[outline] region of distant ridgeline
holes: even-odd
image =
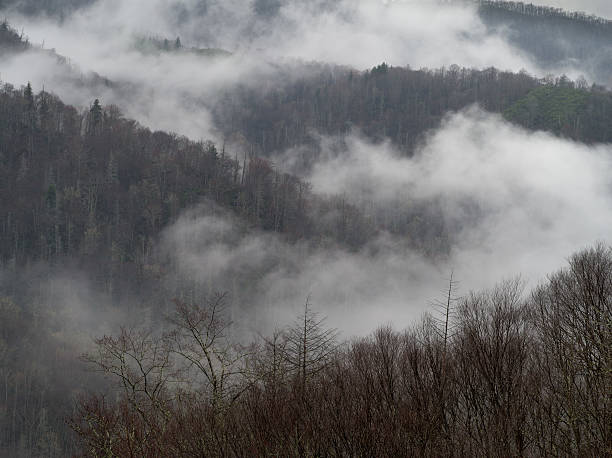
[[[274,78],[260,87],[242,86],[226,88],[221,97],[209,107],[219,128],[228,138],[237,136],[245,139],[252,150],[263,156],[297,146],[317,143],[313,132],[331,135],[345,134],[355,127],[374,140],[390,139],[401,149],[410,154],[424,132],[437,127],[447,112],[460,110],[472,104],[478,104],[488,111],[505,115],[507,119],[531,129],[540,129],[588,143],[612,141],[612,95],[607,89],[594,85],[590,88],[583,79],[575,83],[565,77],[538,79],[528,74],[500,71],[493,68],[478,70],[462,68],[455,65],[435,70],[392,67],[384,63],[364,72],[332,65],[310,64],[303,78]],[[138,103],[133,99],[139,88],[128,82],[114,82],[94,73],[84,75],[70,65],[65,57],[30,44],[26,38],[4,22],[0,26],[0,52],[22,52],[28,50],[53,54],[65,71],[57,79],[91,90],[94,95],[111,89],[128,103]],[[183,47],[180,38],[141,37],[135,40],[134,47],[144,54],[186,53],[211,58],[231,55],[226,50]],[[496,1],[493,5],[512,6],[522,12],[523,4]],[[552,11],[555,15],[558,10],[538,7],[532,11]]]
[[[228,57],[232,55],[231,53],[225,50],[216,48],[207,48],[185,47],[183,46],[179,37],[173,40],[157,37],[140,37],[135,40],[134,47],[140,52],[144,54],[178,53],[187,53],[203,57]]]
[[[513,13],[517,13],[524,16],[542,17],[546,17],[584,22],[590,25],[612,26],[612,21],[606,19],[595,15],[579,11],[568,11],[564,9],[546,6],[537,5],[520,2],[500,0],[468,0],[468,2],[478,4],[482,11],[502,10]]]
[[[266,90],[244,87],[239,91],[228,92],[213,111],[217,125],[229,136],[240,133],[262,155],[302,145],[317,145],[317,137],[313,132],[328,135],[342,135],[356,128],[366,136],[376,141],[390,140],[406,154],[411,154],[423,134],[438,127],[448,112],[459,111],[475,103],[491,113],[504,113],[507,119],[533,130],[540,129],[587,143],[612,142],[612,94],[600,86],[588,86],[584,81],[574,82],[565,77],[538,79],[526,73],[501,72],[493,68],[482,70],[467,69],[456,66],[433,70],[415,70],[382,64],[366,72],[358,72],[335,67],[323,68],[307,77]]]
[[[34,15],[43,13],[49,15],[62,17],[79,8],[93,4],[97,0],[0,0],[0,9],[10,8],[14,8],[20,13],[28,15]]]
[[[533,56],[539,65],[552,72],[558,73],[566,67],[580,68],[588,75],[593,77],[597,83],[612,85],[612,21],[582,12],[569,12],[561,9],[514,2],[481,0],[477,2],[479,6],[479,15],[487,27],[492,31],[498,31],[505,35],[513,45]]]

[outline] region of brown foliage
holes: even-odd
[[[213,301],[204,308],[178,303],[176,315],[170,320],[174,327],[159,343],[140,333],[99,340],[101,352],[93,362],[122,381],[125,390],[114,403],[99,395],[82,400],[72,426],[82,439],[83,453],[89,456],[549,456],[607,456],[611,451],[612,250],[599,246],[572,256],[569,267],[555,274],[525,299],[521,281],[506,281],[490,291],[469,294],[460,301],[451,324],[454,333],[441,334],[434,320],[426,317],[420,325],[402,334],[384,326],[369,336],[337,346],[334,330],[326,330],[307,307],[297,323],[265,340],[256,353],[230,345],[224,334],[226,324],[217,313],[220,302]],[[122,369],[121,358],[108,353],[119,348],[119,355],[133,355],[132,335],[148,349],[138,353],[143,370],[164,387],[154,392],[142,370]],[[164,379],[161,374],[189,374],[194,367],[204,376],[172,386],[171,377]],[[170,353],[181,358],[158,358],[159,347]],[[195,390],[193,380],[205,381]]]

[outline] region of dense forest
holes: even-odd
[[[316,142],[316,134],[338,135],[346,133],[355,128],[374,140],[390,139],[403,151],[410,155],[423,134],[439,125],[446,114],[476,104],[491,112],[504,113],[507,118],[531,129],[545,130],[585,142],[608,142],[612,137],[612,94],[604,88],[574,82],[565,77],[540,80],[525,73],[502,72],[492,68],[484,70],[465,69],[454,66],[437,70],[415,70],[391,67],[384,63],[368,71],[357,72],[339,68],[325,69],[313,76],[282,87],[263,92],[244,88],[232,92],[223,98],[213,111],[228,136],[240,131],[260,154]]]
[[[40,269],[42,261],[55,272],[68,267],[85,272],[94,281],[95,289],[120,308],[134,303],[162,308],[176,292],[159,288],[163,258],[155,249],[155,243],[163,228],[176,219],[181,210],[206,198],[242,218],[246,231],[249,227],[282,233],[291,241],[309,237],[324,245],[326,239],[357,249],[376,228],[343,198],[321,199],[313,196],[309,186],[298,178],[275,170],[269,162],[255,157],[230,157],[211,143],[198,143],[163,132],[152,132],[121,116],[115,107],[103,109],[97,100],[84,114],[65,104],[49,93],[33,94],[30,85],[17,91],[6,84],[1,91],[0,194],[2,237],[2,339],[5,395],[3,405],[2,442],[12,449],[36,450],[41,428],[48,428],[48,420],[56,428],[49,432],[61,452],[67,444],[61,416],[66,414],[65,398],[58,394],[67,369],[63,366],[58,352],[67,352],[74,357],[78,352],[71,341],[63,342],[64,325],[51,307],[50,300],[30,288],[47,280],[51,272]],[[19,392],[25,380],[38,395],[37,404],[30,403],[29,391]],[[41,405],[50,410],[50,418],[38,423]],[[40,366],[34,370],[20,364],[25,359],[35,359]],[[31,337],[43,347],[29,348]],[[79,371],[70,361],[64,361],[71,371]],[[56,352],[47,360],[47,351]]]
[[[405,292],[392,275],[410,263],[451,272],[468,231],[487,216],[476,198],[446,202],[407,185],[395,198],[382,201],[346,190],[324,194],[307,179],[315,166],[338,167],[322,157],[350,152],[355,138],[397,154],[396,163],[413,160],[453,116],[474,109],[521,136],[550,140],[552,146],[577,145],[582,153],[608,154],[612,138],[612,44],[611,21],[589,15],[514,2],[482,0],[471,4],[491,34],[501,34],[553,74],[546,77],[493,68],[391,66],[384,62],[366,70],[328,62],[265,62],[272,70],[263,78],[233,79],[210,95],[178,91],[183,103],[208,111],[218,138],[200,140],[148,127],[124,114],[123,107],[137,104],[154,92],[144,84],[82,70],[67,57],[34,43],[4,20],[0,25],[0,65],[16,56],[51,59],[61,70],[52,82],[90,96],[87,106],[70,105],[49,87],[35,87],[27,81],[0,81],[0,457],[119,456],[606,456],[612,454],[612,257],[609,241],[559,243],[570,257],[566,266],[539,279],[507,280],[480,292],[459,286],[454,273],[424,317],[414,316],[406,330],[372,321],[370,336],[355,336],[326,324],[326,304],[307,299],[292,323],[266,322],[278,304],[269,302],[275,293],[281,303],[307,263],[326,254],[344,266],[376,257],[390,245],[393,256],[384,257],[377,278],[384,288]],[[201,42],[184,45],[183,33],[164,36],[136,31],[124,46],[146,63],[177,58],[220,66],[237,55]],[[42,13],[62,23],[74,11],[96,3],[90,0],[0,1],[0,10],[35,16]],[[257,0],[251,5],[262,24],[280,14],[285,1]],[[348,327],[358,317],[357,288],[349,294],[338,288]],[[562,75],[567,63],[597,77],[594,82]],[[198,15],[207,15],[207,1],[193,3]],[[542,171],[542,192],[555,169]],[[297,304],[284,304],[282,317],[291,316]],[[175,7],[183,12],[172,24],[187,22],[188,9]],[[411,272],[399,272],[402,284],[412,282]],[[370,308],[377,310],[390,305],[375,299]],[[459,143],[448,148],[458,156],[464,153]],[[399,300],[409,310],[415,296]],[[334,2],[314,2],[325,7],[331,13]],[[545,228],[553,223],[530,216]],[[210,257],[189,256],[208,249]],[[251,30],[265,33],[259,21]],[[103,94],[125,105],[108,103]],[[482,162],[496,159],[483,153]]]
[[[97,99],[85,113],[81,113],[44,91],[35,96],[29,85],[19,91],[6,84],[2,91],[2,193],[3,227],[2,259],[20,266],[39,260],[50,260],[61,256],[82,255],[109,258],[113,249],[119,260],[134,263],[140,253],[146,253],[155,235],[185,208],[206,197],[223,207],[231,209],[254,227],[286,234],[289,239],[328,237],[357,248],[368,234],[358,234],[360,216],[348,207],[338,218],[355,218],[341,222],[355,233],[339,233],[334,229],[341,221],[331,223],[332,228],[318,226],[312,216],[338,204],[313,196],[307,183],[274,168],[270,162],[253,156],[231,156],[211,143],[199,143],[171,134],[150,131],[123,117],[116,107],[103,108]]]

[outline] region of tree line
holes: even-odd
[[[612,63],[610,57],[612,34],[612,21],[579,12],[570,12],[555,8],[517,2],[480,0],[479,5],[479,16],[490,31],[503,34],[512,44],[531,55],[540,66],[552,72],[557,72],[570,62],[582,71],[592,76],[597,83],[610,85],[610,74]]]
[[[521,280],[505,281],[493,289],[456,298],[455,284],[451,281],[441,324],[429,315],[417,326],[402,332],[383,326],[369,336],[342,343],[307,304],[294,324],[248,346],[230,342],[220,296],[215,296],[204,306],[176,302],[176,311],[167,317],[167,329],[123,328],[119,334],[98,339],[96,350],[83,358],[117,383],[116,394],[90,394],[83,397],[70,424],[79,437],[83,456],[468,456],[608,456],[612,451],[612,249],[600,245],[574,254],[567,265],[527,295],[522,294]]]
[[[508,119],[532,130],[541,129],[584,142],[605,142],[610,140],[612,120],[612,96],[609,91],[597,85],[589,86],[583,79],[575,82],[565,77],[536,78],[524,72],[514,73],[490,68],[482,70],[462,68],[456,65],[435,70],[392,67],[384,63],[364,72],[341,67],[320,65],[316,71],[293,81],[269,83],[269,87],[257,88],[239,86],[228,90],[212,108],[216,123],[228,138],[240,137],[260,155],[308,144],[316,155],[319,134],[341,136],[355,129],[374,141],[389,139],[405,154],[410,156],[428,131],[438,127],[446,114],[477,104],[489,112],[509,114]],[[568,97],[580,99],[573,112],[554,123],[540,122],[539,118],[546,115],[546,103],[564,104],[564,98],[554,97],[561,93]],[[533,116],[514,116],[517,105],[527,106]]]

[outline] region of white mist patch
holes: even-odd
[[[341,194],[359,205],[402,211],[415,205],[438,205],[446,226],[456,228],[450,254],[442,260],[433,261],[416,252],[405,237],[383,233],[358,252],[350,252],[338,247],[317,247],[304,243],[293,245],[274,235],[242,231],[234,219],[226,215],[199,210],[188,212],[166,231],[163,245],[179,271],[201,282],[226,287],[228,279],[241,275],[255,286],[237,320],[255,328],[288,322],[309,295],[314,307],[329,315],[331,324],[348,334],[362,334],[386,322],[402,327],[414,322],[438,295],[451,271],[461,283],[462,291],[491,287],[502,279],[521,275],[528,285],[534,285],[560,266],[572,252],[599,241],[607,241],[612,223],[612,146],[589,147],[541,133],[531,133],[510,125],[501,118],[473,108],[448,117],[439,130],[433,131],[414,158],[401,157],[389,144],[374,145],[356,136],[351,137],[344,152],[324,153],[315,165],[310,176],[315,192]]]
[[[446,273],[421,256],[408,250],[401,241],[384,235],[374,240],[360,252],[352,253],[337,247],[320,248],[305,242],[289,244],[276,235],[242,230],[237,220],[227,214],[202,207],[187,212],[173,225],[166,230],[162,239],[162,250],[179,277],[191,279],[197,283],[210,286],[210,291],[226,291],[240,302],[231,316],[241,329],[252,332],[269,332],[292,321],[308,298],[312,306],[329,317],[329,324],[338,328],[347,335],[366,333],[381,323],[393,322],[403,327],[418,318],[427,306],[427,299],[437,294],[438,287],[443,284]],[[249,289],[247,295],[239,286],[246,281]]]
[[[202,2],[194,0],[180,2],[133,0],[99,0],[92,7],[76,12],[60,24],[52,20],[15,17],[17,27],[24,27],[33,41],[57,48],[58,53],[67,55],[86,68],[111,76],[116,66],[140,75],[149,67],[145,65],[120,65],[121,56],[129,50],[135,36],[160,36],[173,39],[179,35],[185,41],[204,47],[218,47],[241,53],[254,53],[276,58],[296,58],[350,65],[359,69],[369,68],[384,61],[394,65],[435,68],[452,64],[480,68],[494,66],[501,69],[526,70],[537,73],[538,66],[511,46],[500,36],[488,35],[473,6],[469,4],[442,5],[427,1],[408,2],[404,1],[386,2],[378,0],[300,1],[281,1],[275,14],[264,16],[257,13],[257,1]],[[178,69],[168,66],[169,74],[176,74]],[[197,74],[190,73],[190,79],[196,79]]]
[[[521,273],[535,282],[562,263],[563,258],[572,252],[594,242],[607,240],[612,222],[612,149],[610,145],[589,146],[557,138],[549,134],[539,132],[533,133],[511,125],[498,116],[473,108],[447,117],[441,128],[433,132],[412,159],[403,157],[388,143],[374,145],[356,135],[348,139],[346,151],[326,154],[316,163],[309,178],[315,190],[332,194],[343,194],[355,202],[372,202],[380,207],[416,203],[438,202],[448,225],[459,229],[451,260],[459,276],[469,281],[470,288],[479,286],[478,277],[490,279]]]
[[[386,61],[392,65],[435,68],[455,64],[473,68],[495,67],[517,71],[524,69],[536,75],[543,75],[537,64],[507,43],[503,36],[488,34],[472,5],[441,5],[428,2],[385,2],[377,0],[302,1],[292,0],[280,1],[272,13],[264,15],[260,10],[261,0],[220,2],[143,0],[99,0],[89,8],[81,9],[59,22],[55,19],[26,17],[3,11],[14,28],[23,29],[33,43],[55,49],[85,74],[93,71],[127,87],[122,91],[96,89],[88,91],[65,78],[65,71],[47,59],[18,59],[0,64],[1,79],[18,86],[32,80],[37,90],[43,87],[80,106],[88,107],[96,96],[105,104],[117,104],[124,113],[150,128],[169,130],[197,139],[220,140],[209,111],[224,90],[242,84],[260,88],[279,86],[292,75],[283,73],[287,60],[316,61],[349,65],[362,70]],[[186,46],[222,48],[234,52],[230,58],[206,58],[189,53],[162,53],[158,55],[143,55],[133,48],[137,37],[167,37],[171,42],[178,36]]]
[[[139,310],[137,315],[128,309],[114,306],[112,301],[86,273],[75,268],[57,265],[52,266],[40,261],[20,270],[8,268],[0,269],[0,297],[5,294],[10,297],[12,292],[27,288],[27,302],[20,298],[16,303],[38,320],[43,321],[48,331],[59,342],[65,342],[79,351],[83,351],[91,346],[95,337],[111,333],[122,325],[129,326],[137,322],[141,323],[149,318],[149,310]]]

